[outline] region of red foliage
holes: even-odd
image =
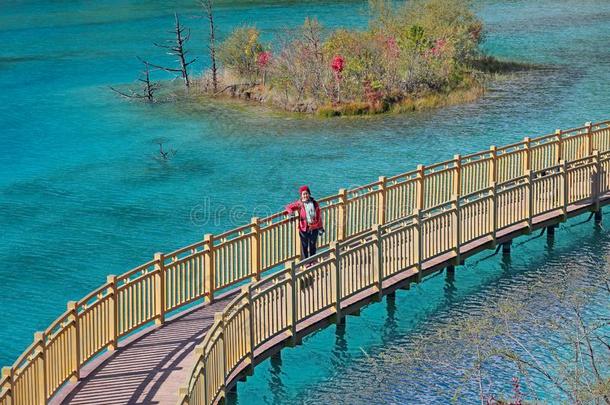
[[[400,54],[400,50],[396,40],[394,37],[388,37],[385,41],[385,46],[387,54],[390,58],[394,59],[398,58]]]
[[[436,39],[433,47],[427,50],[424,54],[425,57],[428,57],[432,56],[437,57],[441,55],[447,43],[446,39],[440,39]]]
[[[340,74],[343,70],[344,69],[345,61],[344,57],[340,55],[335,55],[337,56],[334,56],[331,63],[331,67],[336,74]]]
[[[379,107],[383,98],[383,93],[379,90],[374,89],[372,85],[371,80],[367,79],[363,83],[366,98],[369,103],[375,108]]]
[[[265,51],[258,54],[258,58],[257,61],[260,68],[265,68],[268,64],[270,62],[271,56],[271,52],[269,51]]]

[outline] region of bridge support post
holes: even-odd
[[[271,365],[275,367],[281,366],[282,364],[281,350],[278,350],[278,351],[271,355],[270,358]]]
[[[455,266],[451,265],[446,268],[446,280],[451,281],[453,281],[455,277]]]
[[[557,226],[558,225],[551,225],[546,228],[547,236],[547,238],[551,239],[554,238],[555,234],[555,230]]]
[[[235,384],[227,391],[226,392],[226,396],[224,399],[224,404],[233,404],[237,403],[237,384]]]
[[[594,221],[596,225],[599,225],[602,221],[603,216],[602,211],[600,208],[599,210],[594,213]]]
[[[512,241],[509,241],[502,244],[502,252],[503,256],[510,256],[511,251]]]

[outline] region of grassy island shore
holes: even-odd
[[[315,19],[307,18],[302,26],[295,29],[287,29],[277,35],[271,43],[262,42],[259,30],[253,26],[242,26],[235,29],[218,47],[217,54],[220,65],[215,84],[209,70],[194,82],[195,95],[219,98],[233,98],[265,104],[284,111],[313,114],[321,116],[362,115],[392,112],[398,113],[473,101],[484,93],[486,80],[494,74],[524,68],[519,64],[499,61],[483,54],[480,45],[484,36],[483,22],[474,14],[467,0],[414,0],[397,5],[385,0],[369,1],[370,14],[369,25],[366,30],[326,29]]]

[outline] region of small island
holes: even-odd
[[[398,4],[388,0],[369,0],[369,18],[367,30],[323,27],[316,18],[306,18],[303,26],[281,30],[270,43],[263,41],[261,33],[255,26],[245,25],[236,28],[221,42],[216,41],[213,0],[201,0],[209,25],[209,67],[197,76],[189,74],[190,66],[196,59],[187,56],[186,44],[191,36],[175,14],[175,37],[158,46],[176,57],[176,66],[169,67],[141,60],[145,66],[142,92],[111,89],[122,96],[151,102],[157,100],[155,93],[162,85],[151,80],[151,71],[162,70],[182,76],[188,102],[234,100],[264,105],[280,111],[326,117],[408,112],[473,101],[484,93],[486,82],[497,74],[527,68],[525,64],[501,61],[484,53],[481,46],[484,36],[484,24],[472,10],[468,0],[414,0]],[[173,88],[170,99],[180,101],[182,92],[176,92]]]
[[[484,82],[487,76],[514,64],[504,64],[483,54],[480,47],[483,37],[483,24],[464,0],[418,0],[395,6],[387,1],[369,1],[371,15],[368,29],[362,31],[346,29],[327,30],[315,19],[307,18],[301,27],[278,34],[272,44],[262,42],[259,30],[253,26],[239,26],[219,45],[216,54],[220,67],[217,72],[208,71],[195,81],[195,91],[206,96],[236,98],[258,102],[286,111],[313,114],[324,116],[359,115],[410,111],[476,100],[484,91]]]

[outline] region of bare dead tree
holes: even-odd
[[[137,58],[145,65],[145,69],[142,73],[144,77],[137,80],[144,83],[142,93],[138,93],[131,91],[129,94],[125,92],[118,90],[110,85],[109,88],[113,91],[126,98],[133,99],[142,99],[148,102],[154,102],[154,95],[155,91],[159,88],[159,84],[151,81],[150,78],[150,68],[151,64],[144,60]]]
[[[188,66],[195,62],[197,58],[194,58],[187,62],[187,56],[188,52],[184,47],[185,43],[189,41],[191,34],[190,29],[187,29],[181,25],[178,14],[175,12],[175,26],[174,31],[169,32],[175,34],[175,40],[166,40],[170,44],[165,45],[154,43],[155,46],[167,50],[169,55],[176,56],[179,64],[179,68],[172,68],[153,64],[149,64],[156,68],[169,72],[176,73],[180,73],[184,81],[185,87],[188,89],[190,85],[188,70]]]
[[[208,47],[209,49],[212,66],[211,65],[212,79],[214,93],[218,93],[218,79],[217,74],[216,55],[215,36],[215,32],[213,12],[213,0],[201,0],[201,4],[206,12],[206,16],[209,22],[210,31],[209,34],[209,43]]]
[[[154,144],[155,143],[159,145],[159,155],[154,157],[156,158],[154,159],[165,161],[169,160],[176,155],[177,151],[175,149],[171,149],[167,151],[164,150],[163,145],[167,140],[163,138],[158,138],[154,140]]]

